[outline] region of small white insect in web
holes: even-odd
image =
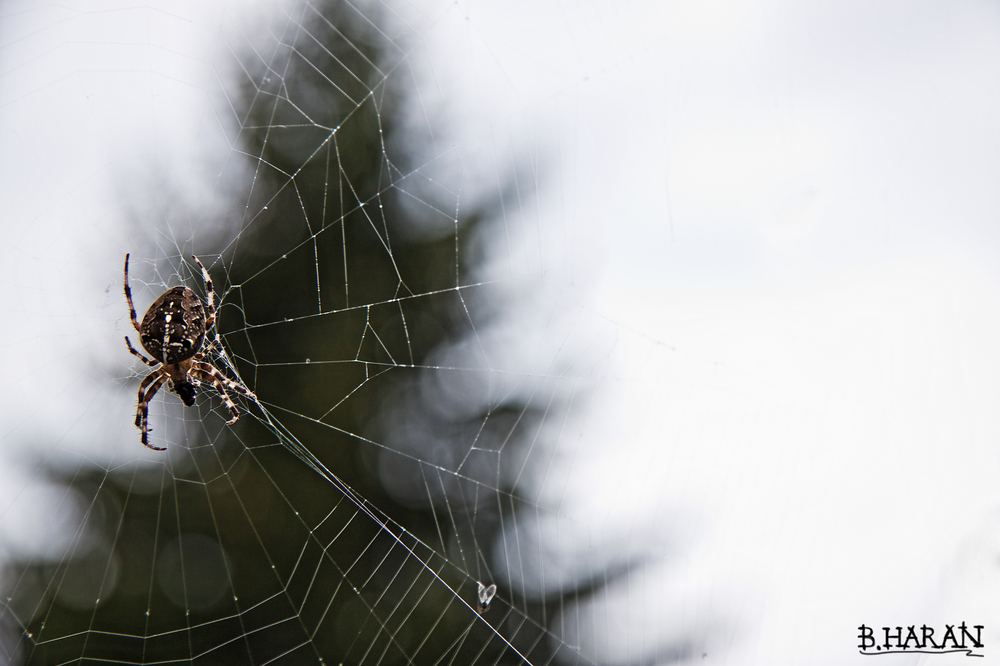
[[[478,597],[479,601],[478,612],[481,614],[486,612],[489,608],[491,602],[496,593],[497,587],[494,583],[488,587],[484,586],[482,582],[477,582],[478,586]]]

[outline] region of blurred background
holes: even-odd
[[[535,664],[838,664],[858,662],[858,626],[982,624],[987,663],[998,645],[1000,401],[1000,197],[1000,9],[992,2],[627,2],[94,2],[72,6],[12,1],[0,7],[0,188],[4,298],[0,321],[0,664],[124,663]],[[127,353],[122,336],[135,340],[121,284],[125,253],[139,316],[167,288],[182,284],[206,295],[193,255],[213,274],[223,347],[210,361],[258,395],[231,427],[223,402],[207,389],[189,409],[164,387],[150,405],[152,452],[134,427],[135,392],[148,369]],[[498,590],[480,613],[479,584]]]

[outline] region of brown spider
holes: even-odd
[[[125,340],[130,352],[155,370],[142,381],[138,390],[138,404],[135,425],[142,430],[141,442],[150,449],[161,451],[166,449],[150,445],[148,438],[148,404],[163,383],[168,381],[168,388],[179,396],[186,406],[193,406],[196,391],[202,381],[211,382],[228,408],[232,417],[226,424],[233,424],[239,417],[239,412],[224,388],[230,388],[256,401],[255,394],[241,384],[227,378],[205,359],[206,353],[218,343],[221,347],[217,329],[214,338],[203,351],[202,347],[207,332],[216,322],[213,285],[209,274],[197,257],[193,257],[202,272],[206,290],[208,317],[201,301],[191,289],[180,286],[171,288],[159,296],[147,310],[140,325],[137,319],[129,284],[127,253],[124,268],[124,290],[129,304],[131,323],[139,334],[142,346],[154,359],[149,359],[134,349],[127,335]]]

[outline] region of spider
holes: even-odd
[[[216,322],[213,285],[209,274],[197,257],[192,257],[202,271],[207,297],[207,317],[202,302],[191,289],[181,286],[171,288],[159,296],[147,310],[140,325],[137,319],[129,284],[127,253],[124,268],[124,289],[130,311],[131,323],[138,333],[142,347],[154,358],[150,359],[134,349],[127,335],[125,340],[130,352],[154,370],[141,383],[138,390],[138,404],[135,424],[141,431],[141,443],[152,450],[162,451],[166,449],[151,445],[148,440],[148,404],[163,383],[167,381],[169,389],[178,395],[186,406],[193,406],[196,391],[202,381],[211,382],[228,408],[232,417],[226,425],[235,423],[240,416],[236,406],[226,391],[227,387],[256,401],[255,394],[241,384],[227,378],[205,359],[208,351],[221,342],[217,330],[206,348],[202,348],[207,332]]]

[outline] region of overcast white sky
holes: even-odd
[[[488,276],[504,276],[525,267],[558,273],[566,311],[603,315],[617,326],[616,364],[573,424],[552,424],[551,438],[566,450],[538,483],[539,491],[572,522],[551,521],[536,547],[552,559],[513,577],[527,585],[589,574],[580,544],[612,554],[645,544],[658,553],[590,605],[567,611],[567,626],[587,627],[567,637],[604,664],[661,657],[686,634],[704,636],[704,650],[719,663],[847,663],[857,659],[857,625],[933,623],[962,615],[995,626],[997,511],[1000,375],[1000,293],[997,278],[1000,154],[1000,8],[991,3],[675,2],[533,8],[472,5],[466,17],[433,33],[472,114],[505,140],[534,127],[555,157],[537,208],[505,225],[504,233],[539,239],[513,259],[499,252]],[[521,524],[521,539],[531,540],[532,526]]]
[[[516,151],[521,142],[546,149],[537,204],[512,213],[506,231],[530,239],[514,257],[499,257],[481,272],[492,278],[542,269],[567,310],[600,315],[617,327],[613,381],[598,383],[575,451],[545,477],[567,479],[553,503],[607,543],[640,543],[662,523],[697,524],[581,614],[599,614],[608,629],[575,637],[586,656],[611,664],[661,651],[672,627],[705,634],[710,664],[852,663],[858,625],[974,620],[1000,639],[995,563],[1000,456],[1000,354],[1000,263],[1000,6],[986,2],[688,2],[627,3],[413,3],[399,13],[423,38],[416,53],[451,106],[453,139],[474,155],[486,131],[492,152]],[[95,432],[113,450],[136,445],[130,393],[120,391],[122,302],[118,275],[123,254],[149,238],[128,228],[129,216],[155,213],[130,199],[159,168],[211,211],[218,153],[228,150],[206,96],[228,51],[222,38],[248,19],[236,4],[95,5],[83,9],[15,2],[0,13],[0,198],[4,209],[0,269],[7,299],[0,336],[0,437],[7,456],[91,455]],[[0,472],[0,549],[31,546],[14,505],[39,464],[37,458]],[[563,534],[550,544],[555,552],[574,544]]]

